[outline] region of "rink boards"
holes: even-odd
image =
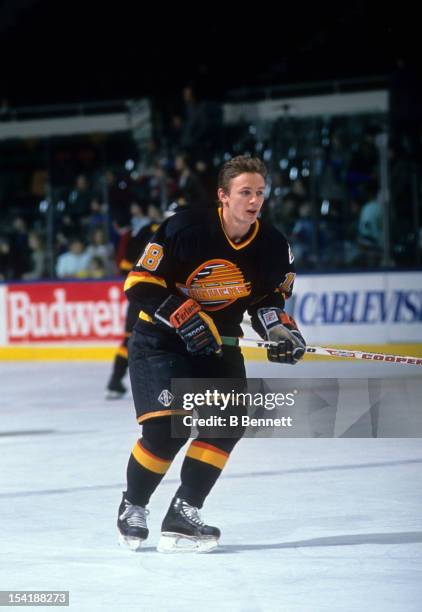
[[[296,280],[294,295],[287,303],[287,309],[295,318],[308,344],[360,349],[374,352],[420,356],[422,352],[422,272],[379,272],[375,273],[327,274],[300,275]],[[29,283],[23,282],[0,285],[0,360],[110,360],[123,336],[127,304],[122,289],[122,280],[116,279],[109,281],[62,281]],[[247,346],[242,349],[247,359],[266,360],[265,349]],[[257,337],[246,318],[243,325],[245,337]],[[324,358],[307,355],[307,360]]]

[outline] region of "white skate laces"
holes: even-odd
[[[124,499],[125,508],[124,512],[120,515],[119,519],[123,521],[124,519],[130,527],[136,527],[147,528],[146,517],[149,513],[149,510],[141,506],[131,504],[128,500]]]
[[[195,507],[190,505],[186,502],[182,500],[182,511],[185,516],[192,522],[196,525],[200,527],[206,525],[201,518],[199,511],[199,509]]]
[[[205,524],[201,517],[198,508],[189,504],[188,502],[180,498],[175,498],[172,502],[166,516],[163,521],[161,535],[157,548],[157,552],[168,553],[203,553],[210,552],[217,548],[220,535],[219,529]]]
[[[146,518],[149,513],[143,506],[133,504],[123,497],[119,510],[117,523],[119,543],[123,546],[127,547],[133,551],[138,551],[143,543],[148,537],[148,531]]]

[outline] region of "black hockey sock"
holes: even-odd
[[[174,457],[166,458],[155,454],[144,448],[145,441],[142,439],[137,441],[132,451],[127,468],[127,492],[126,497],[131,503],[142,506],[146,506],[152,494],[161,481],[171,464]]]
[[[186,443],[188,431],[185,438],[171,438],[171,421],[169,417],[151,419],[145,422],[143,426],[143,436],[135,445],[129,460],[127,470],[127,499],[133,504],[145,506],[167,471],[180,448]]]
[[[188,449],[181,470],[181,479],[182,483],[175,495],[185,500],[191,505],[201,509],[205,500],[221,473],[230,455],[230,453],[238,440],[236,439],[211,439],[207,438],[193,440]]]

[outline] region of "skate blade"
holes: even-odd
[[[118,533],[118,539],[120,546],[127,548],[128,548],[132,551],[136,552],[140,550],[141,550],[142,545],[145,540],[131,536],[125,536],[120,533]]]
[[[163,553],[206,553],[210,552],[218,547],[218,540],[213,537],[207,537],[201,538],[174,533],[170,533],[162,532],[157,548],[157,551]]]
[[[126,394],[126,392],[120,392],[107,390],[105,393],[105,399],[108,400],[116,400],[125,398]]]

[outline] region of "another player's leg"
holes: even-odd
[[[123,383],[123,381],[128,369],[128,344],[134,326],[138,318],[139,310],[138,305],[129,302],[126,314],[125,325],[125,336],[115,356],[111,375],[107,386],[106,395],[106,399],[118,399],[126,395],[127,389]]]
[[[116,353],[113,363],[112,373],[108,382],[106,392],[106,399],[118,399],[122,397],[126,394],[127,390],[126,386],[122,382],[126,374],[128,366],[128,354],[127,345],[128,337],[125,338]]]

